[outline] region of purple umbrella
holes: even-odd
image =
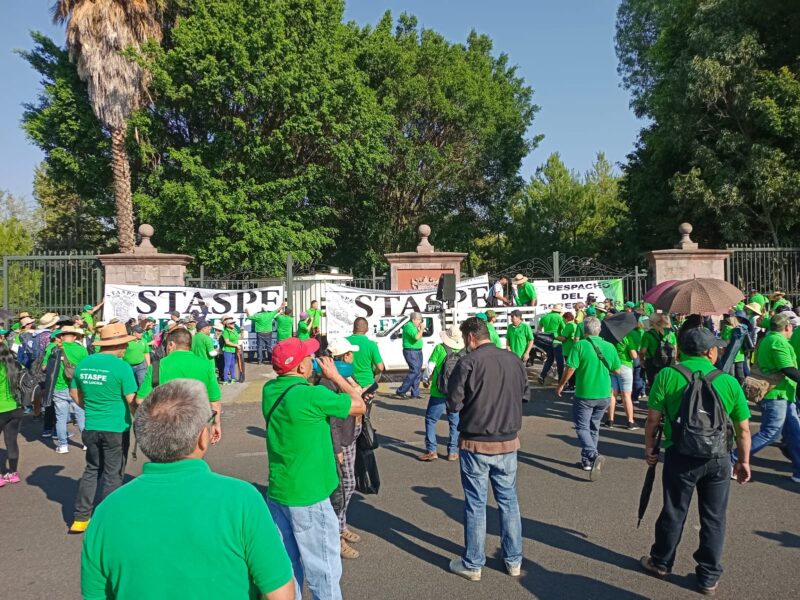
[[[667,280],[660,283],[651,289],[646,293],[644,297],[644,301],[652,304],[667,290],[677,283],[678,283],[678,280]]]

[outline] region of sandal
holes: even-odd
[[[356,533],[346,528],[340,535],[341,538],[350,543],[357,543],[361,541],[361,537]]]
[[[425,462],[429,462],[438,459],[438,456],[436,452],[427,452],[417,457],[419,461]]]
[[[340,538],[340,549],[341,549],[340,553],[342,558],[351,559],[355,559],[360,556],[359,552],[347,544],[347,542],[342,538]]]

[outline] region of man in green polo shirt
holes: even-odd
[[[313,371],[311,358],[320,347],[316,338],[305,341],[292,337],[277,344],[273,350],[273,367],[278,376],[264,385],[262,396],[262,410],[264,415],[269,466],[268,506],[279,529],[293,566],[295,577],[301,589],[306,578],[313,598],[342,599],[339,584],[342,571],[339,521],[330,501],[330,496],[339,483],[329,421],[331,417],[344,418],[365,413],[366,407],[359,391],[340,375],[331,358],[322,357],[317,360],[323,376],[335,384],[342,393],[336,393],[324,386],[310,386],[308,380]]]
[[[83,433],[83,442],[86,448],[86,466],[80,482],[75,502],[74,517],[69,533],[78,534],[85,531],[92,514],[99,476],[103,478],[101,501],[122,485],[129,446],[129,432],[131,419],[129,407],[134,403],[138,386],[131,365],[121,358],[128,353],[132,340],[122,323],[114,323],[100,329],[100,339],[93,344],[100,350],[80,362],[70,385],[72,398],[85,412],[85,427]]]
[[[85,420],[85,414],[82,408],[75,403],[70,394],[69,389],[70,382],[64,373],[67,362],[76,368],[88,355],[86,348],[80,342],[84,335],[82,330],[70,326],[66,326],[59,330],[53,332],[52,336],[55,340],[47,345],[43,358],[43,365],[47,365],[51,360],[59,362],[53,395],[53,406],[55,410],[57,443],[56,452],[61,454],[69,452],[67,428],[71,410],[75,415],[79,430],[83,432]]]
[[[266,305],[262,305],[260,311],[251,315],[248,307],[245,310],[248,319],[253,323],[253,330],[256,334],[257,352],[257,360],[259,364],[267,363],[270,361],[273,342],[273,328],[276,317],[284,306],[279,307],[274,310],[270,310]]]
[[[195,355],[191,350],[192,336],[185,328],[177,327],[168,334],[166,340],[166,356],[149,367],[144,380],[137,394],[137,399],[140,403],[158,386],[173,380],[182,378],[195,380],[204,384],[210,402],[215,415],[215,420],[211,427],[211,444],[217,444],[221,439],[222,434],[221,425],[222,410],[221,403],[221,393],[212,361],[205,360]],[[154,369],[158,370],[154,380]]]
[[[496,318],[496,314],[494,310],[489,309],[484,313],[477,313],[475,316],[486,323],[487,329],[489,332],[490,341],[497,347],[502,349],[504,346],[500,338],[493,323]]]
[[[312,300],[310,306],[306,312],[311,320],[310,326],[311,330],[311,335],[315,337],[319,335],[321,331],[321,319],[324,315],[323,311],[319,308],[319,304],[317,300]]]
[[[279,342],[292,337],[294,329],[294,324],[293,311],[289,308],[284,307],[276,317],[276,329],[277,341]]]
[[[506,347],[520,358],[523,362],[527,364],[534,341],[534,336],[529,324],[524,322],[521,311],[514,310],[509,313],[510,322],[507,329],[506,336]]]
[[[346,339],[352,344],[358,346],[359,350],[353,353],[353,377],[357,384],[363,388],[367,388],[380,379],[382,372],[386,369],[377,344],[366,336],[369,327],[367,318],[359,317],[354,320],[353,334]]]
[[[128,344],[123,359],[126,363],[130,365],[133,371],[137,386],[141,384],[144,379],[147,369],[150,363],[150,357],[149,346],[146,340],[143,339],[143,329],[137,325],[132,328],[133,338]]]
[[[528,278],[521,274],[516,274],[512,281],[512,282],[516,287],[516,295],[514,299],[516,306],[536,306],[537,302],[537,294],[533,285],[528,279]]]
[[[403,326],[402,333],[403,356],[408,366],[409,371],[401,385],[394,394],[404,398],[406,393],[410,392],[412,399],[420,398],[419,389],[423,359],[422,355],[424,328],[422,317],[420,313],[412,312],[408,322]]]
[[[215,347],[214,342],[210,336],[211,324],[204,320],[202,320],[197,323],[196,333],[192,338],[192,345],[191,347],[193,354],[214,364],[218,352]]]
[[[656,523],[655,540],[649,554],[640,559],[643,570],[663,579],[671,571],[692,498],[697,487],[700,522],[700,548],[694,553],[698,591],[705,595],[715,594],[722,568],[720,563],[723,551],[726,514],[730,486],[731,466],[727,454],[711,458],[681,454],[673,444],[673,432],[689,382],[686,376],[675,367],[667,367],[658,373],[650,390],[645,438],[645,459],[650,466],[658,463],[658,452],[654,450],[657,430],[663,418],[663,446],[665,450],[662,480],[663,488],[663,509]],[[739,482],[744,483],[750,479],[749,453],[750,449],[749,409],[742,389],[733,376],[716,371],[714,366],[718,357],[718,346],[723,343],[704,327],[685,331],[681,341],[682,359],[678,367],[684,367],[695,377],[717,372],[711,383],[734,427],[740,459],[733,471]]]
[[[543,385],[552,365],[555,361],[559,381],[561,379],[564,369],[564,357],[561,337],[564,326],[563,311],[563,305],[555,304],[548,313],[541,317],[538,326],[539,331],[546,334],[552,335],[553,339],[552,345],[548,347],[545,361],[539,379],[539,384]]]
[[[576,381],[575,397],[573,403],[573,418],[578,439],[581,446],[581,468],[590,473],[590,480],[595,481],[601,474],[605,458],[598,453],[598,445],[600,426],[611,397],[611,374],[619,372],[621,366],[618,353],[613,345],[599,337],[601,324],[597,317],[588,317],[583,321],[584,338],[576,343],[567,359],[566,368],[556,389],[556,396],[561,397],[564,389],[574,373]]]
[[[80,317],[84,321],[86,330],[91,333],[94,333],[95,327],[95,315],[100,309],[104,305],[104,300],[95,306],[89,305],[84,305]]]
[[[198,382],[179,379],[159,387],[142,404],[136,412],[134,428],[140,449],[151,461],[143,465],[143,473],[109,497],[98,507],[86,533],[81,556],[81,588],[83,600],[132,599],[211,598],[217,600],[234,600],[259,597],[269,600],[292,600],[299,598],[286,550],[273,520],[259,492],[248,482],[212,473],[203,458],[210,445],[209,425],[213,417],[204,386]]]
[[[759,344],[756,353],[756,363],[763,373],[768,375],[782,373],[784,377],[780,383],[767,393],[760,404],[762,411],[760,430],[753,436],[750,456],[754,455],[773,442],[782,434],[792,465],[792,480],[800,484],[800,423],[796,402],[797,384],[800,379],[796,352],[790,341],[793,336],[793,327],[790,316],[786,311],[773,316],[770,321],[770,330]],[[735,464],[737,456],[734,451],[731,458]]]

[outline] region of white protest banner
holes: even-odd
[[[352,334],[354,320],[358,317],[366,317],[370,326],[370,332],[375,333],[385,330],[397,321],[400,316],[415,312],[424,312],[428,303],[436,298],[436,289],[416,291],[386,291],[354,288],[326,283],[325,290],[325,307],[327,318],[326,332],[329,339]],[[485,297],[488,291],[488,276],[484,276],[463,280],[457,286],[457,305],[459,309],[486,306]]]
[[[582,302],[586,303],[589,294],[593,294],[599,303],[608,298],[613,299],[616,303],[622,304],[622,279],[614,279],[612,280],[588,280],[582,281],[560,282],[534,281],[533,284],[537,294],[537,315],[543,314],[551,310],[554,305],[561,304],[565,312],[575,312],[575,304]]]
[[[105,288],[104,320],[115,318],[125,321],[138,315],[151,316],[158,321],[169,318],[170,312],[177,311],[182,315],[187,315],[195,312],[211,321],[220,319],[224,315],[233,316],[241,324],[246,317],[244,309],[249,309],[251,313],[259,312],[264,304],[270,311],[281,305],[284,298],[284,286],[276,286],[243,290],[225,290],[188,287],[117,285],[107,284]]]

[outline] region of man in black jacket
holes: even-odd
[[[453,559],[450,564],[450,571],[472,581],[479,581],[485,560],[486,507],[488,488],[490,482],[500,514],[502,546],[507,572],[514,577],[519,576],[522,557],[521,520],[516,490],[517,454],[522,417],[522,399],[526,393],[527,377],[525,366],[515,354],[498,348],[491,342],[486,324],[474,316],[466,320],[460,328],[469,353],[458,362],[449,380],[447,410],[459,413],[459,443],[461,476],[465,497],[465,550],[462,557]]]

